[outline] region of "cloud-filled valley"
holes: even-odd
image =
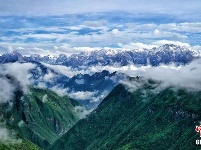
[[[103,66],[99,65],[95,66],[82,66],[83,70],[79,70],[69,67],[59,65],[55,65],[45,64],[44,65],[49,68],[45,74],[41,75],[38,79],[34,79],[32,74],[30,70],[34,69],[38,70],[36,64],[28,63],[17,63],[5,64],[1,65],[1,74],[5,76],[5,75],[9,75],[13,77],[17,81],[24,92],[27,93],[30,85],[35,86],[41,88],[48,88],[56,92],[62,96],[66,94],[75,99],[80,100],[85,100],[89,99],[91,103],[96,102],[100,102],[109,92],[108,90],[104,90],[100,93],[95,90],[91,90],[87,91],[82,89],[83,86],[91,86],[93,85],[88,85],[89,83],[88,79],[84,75],[90,78],[99,72],[101,74],[105,69],[111,73],[117,72],[118,73],[122,73],[131,77],[142,76],[143,78],[156,80],[157,81],[162,81],[162,85],[166,87],[171,86],[180,88],[184,88],[190,90],[201,90],[201,81],[199,75],[201,72],[200,63],[201,65],[201,59],[196,59],[191,62],[185,65],[177,65],[173,63],[167,64],[162,64],[158,66],[153,66],[149,65],[145,66],[139,66],[132,64],[125,66],[114,65],[112,66]],[[5,103],[10,101],[14,92],[16,89],[16,85],[4,77],[0,77],[1,83],[1,102]],[[128,79],[124,78],[110,77],[106,75],[103,79],[104,82],[108,80],[117,84],[127,82]],[[64,87],[65,84],[63,85],[56,80],[60,75],[66,77],[66,83],[71,84]],[[77,90],[72,90],[75,88]],[[39,71],[43,71],[39,69]]]

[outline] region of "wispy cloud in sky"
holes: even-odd
[[[0,0],[0,54],[14,50],[21,50],[22,54],[42,53],[46,54],[57,53],[74,53],[82,51],[80,47],[87,49],[98,47],[102,48],[107,47],[111,48],[118,47],[120,43],[127,46],[130,43],[141,43],[148,44],[162,40],[180,41],[192,45],[200,45],[201,39],[201,11],[200,13],[201,3],[199,0],[186,1],[182,0],[172,1],[162,0],[164,1],[153,0],[145,1],[127,0],[123,1],[119,0],[81,0],[69,1],[53,0],[49,1],[45,0],[38,1],[24,0],[15,1],[11,0],[4,1]]]

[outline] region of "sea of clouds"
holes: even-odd
[[[92,74],[96,72],[100,72],[107,69],[111,73],[115,71],[126,74],[132,77],[141,76],[147,79],[151,79],[163,82],[163,87],[174,86],[172,87],[183,88],[193,91],[193,90],[200,91],[201,89],[201,80],[200,76],[201,72],[201,59],[197,59],[186,65],[182,65],[178,66],[173,63],[168,65],[162,64],[156,67],[150,66],[137,66],[133,65],[125,66],[96,66],[90,67],[82,66],[83,70],[75,70],[70,67],[61,66],[57,65],[45,65],[48,67],[59,73],[67,76],[72,77],[77,74],[81,73],[86,74]],[[31,76],[29,70],[34,69],[37,65],[30,63],[21,63],[15,62],[17,63],[12,63],[4,64],[0,65],[0,70],[1,74],[0,79],[0,104],[8,102],[12,104],[12,100],[15,91],[18,86],[15,85],[17,82],[25,94],[29,91],[29,86],[32,85]],[[60,87],[55,86],[50,89],[62,96],[67,94],[72,97],[78,100],[91,99],[91,101],[98,101],[103,98],[107,95],[107,91],[96,97],[94,95],[98,92],[96,91],[92,92],[88,91],[77,91],[68,93],[69,89],[63,89]],[[5,126],[1,125],[0,128],[0,141],[9,141],[13,142],[13,135]],[[121,83],[125,84],[131,89],[136,89],[141,86],[137,83],[133,83],[124,81],[118,81]],[[82,118],[86,117],[87,114],[91,112],[91,110],[86,110],[77,106],[76,110],[80,112]],[[55,74],[49,72],[43,77],[46,81],[54,78]],[[16,81],[12,81],[6,77],[6,75],[13,77]],[[41,83],[37,87],[46,88],[46,86]]]

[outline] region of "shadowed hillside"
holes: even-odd
[[[15,130],[22,137],[31,141],[41,147],[45,148],[49,146],[58,138],[72,127],[80,118],[79,113],[75,108],[76,106],[80,106],[76,101],[72,99],[67,96],[61,97],[56,94],[56,93],[49,90],[33,88],[30,88],[28,94],[23,94],[23,92],[18,89],[15,91],[15,95],[13,99],[13,104],[6,103],[0,105],[0,113],[3,119],[10,128]]]

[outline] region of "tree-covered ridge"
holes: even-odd
[[[58,138],[67,131],[80,119],[79,114],[80,113],[76,111],[75,107],[80,105],[74,100],[66,96],[61,97],[54,92],[46,89],[40,89],[31,87],[28,94],[24,94],[19,90],[16,91],[12,107],[7,104],[2,104],[0,112],[3,114],[3,118],[9,126],[22,136],[22,137],[31,141],[39,146],[43,148],[47,148],[51,144]]]
[[[195,145],[195,140],[199,138],[199,133],[195,133],[195,126],[200,124],[199,122],[201,118],[201,92],[193,91],[188,91],[184,89],[177,89],[169,87],[160,90],[160,84],[150,80],[139,88],[133,91],[122,85],[118,85],[87,118],[80,121],[61,138],[56,141],[49,149],[54,150],[64,149],[73,150],[89,150],[98,149],[103,150],[148,149],[184,149],[188,150],[195,149],[200,149],[200,147]]]
[[[24,140],[23,138],[22,143],[12,144],[6,144],[0,143],[0,149],[3,150],[39,150],[40,148],[36,145],[29,141],[25,139]]]

